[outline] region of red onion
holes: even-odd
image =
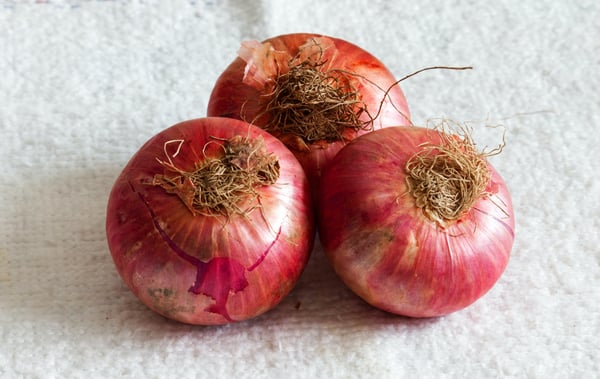
[[[459,310],[471,304],[487,292],[501,276],[508,261],[514,238],[514,217],[509,192],[503,180],[487,160],[487,154],[476,151],[468,133],[451,134],[438,130],[414,127],[389,127],[357,138],[338,153],[322,177],[318,214],[319,234],[326,254],[340,278],[359,296],[376,307],[396,314],[414,317],[440,316]]]
[[[210,97],[207,114],[242,119],[264,128],[285,142],[296,156],[304,168],[314,189],[318,188],[319,175],[326,165],[347,142],[368,131],[390,125],[410,125],[409,112],[404,95],[390,71],[376,58],[366,51],[344,40],[316,34],[297,33],[273,37],[262,42],[252,41],[244,42],[237,57],[219,77]]]
[[[108,202],[106,226],[109,247],[118,272],[130,289],[146,306],[169,318],[189,324],[219,324],[248,319],[269,310],[282,300],[293,287],[307,263],[314,240],[314,219],[308,182],[301,166],[291,152],[278,140],[264,131],[239,120],[220,118],[204,118],[179,123],[154,136],[134,155],[115,182]]]

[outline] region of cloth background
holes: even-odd
[[[162,1],[0,1],[0,378],[497,378],[597,378],[600,371],[600,162],[597,153],[600,142],[600,77],[600,7],[596,1],[386,1],[286,1],[184,0]],[[328,265],[318,244],[298,286],[277,308],[251,321],[216,327],[196,327],[169,321],[148,310],[128,291],[115,270],[105,241],[105,209],[110,188],[126,161],[149,137],[178,121],[204,116],[209,95],[217,76],[232,61],[242,39],[262,39],[289,32],[323,33],[351,41],[379,57],[397,77],[431,65],[474,65],[471,71],[427,71],[402,83],[416,125],[438,117],[471,122],[478,145],[494,146],[501,140],[501,131],[484,125],[504,125],[507,147],[491,160],[511,189],[516,216],[516,238],[509,266],[495,287],[478,302],[459,312],[437,319],[411,319],[390,315],[368,306],[342,285]]]

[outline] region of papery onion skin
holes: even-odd
[[[376,131],[355,140],[346,146],[336,157],[323,175],[319,197],[318,221],[320,238],[325,252],[339,277],[355,293],[373,306],[392,313],[412,317],[429,317],[440,316],[463,309],[481,297],[496,283],[507,265],[514,238],[514,214],[508,189],[497,171],[487,162],[492,176],[486,190],[491,194],[477,200],[472,208],[461,217],[444,228],[427,218],[407,190],[405,164],[423,143],[440,144],[439,134],[429,129],[414,127],[392,127]]]
[[[334,42],[336,52],[326,63],[327,67],[341,69],[355,75],[357,88],[362,100],[371,114],[375,116],[384,97],[385,90],[391,88],[380,112],[372,124],[374,130],[390,125],[410,125],[410,115],[404,94],[399,85],[392,85],[397,81],[383,63],[368,52],[357,46],[342,39],[310,33],[296,33],[276,36],[262,42],[270,42],[275,50],[288,52],[293,56],[297,54],[300,47],[312,38],[325,38]],[[255,118],[263,112],[263,104],[269,96],[248,85],[243,83],[246,62],[238,56],[223,72],[218,79],[212,91],[208,104],[207,115],[243,119],[261,127],[268,123],[268,117]],[[291,149],[304,168],[316,192],[321,172],[347,141],[332,141],[325,143],[320,142],[309,145],[309,151]],[[344,135],[350,140],[367,132],[364,129]],[[364,113],[360,119],[366,121],[369,117]],[[374,82],[377,86],[370,84],[360,76]]]
[[[106,224],[108,244],[118,272],[131,291],[149,308],[167,317],[184,323],[204,325],[221,324],[249,319],[267,311],[280,302],[294,286],[306,264],[313,246],[315,229],[309,185],[301,166],[291,152],[278,140],[262,130],[237,120],[221,118],[204,118],[181,122],[159,133],[143,145],[127,164],[113,186],[108,202]],[[183,140],[179,152],[171,155],[174,165],[183,170],[193,170],[194,164],[204,159],[204,155],[215,156],[219,154],[221,141],[237,135],[253,139],[259,137],[264,139],[267,151],[277,155],[280,167],[280,176],[275,184],[258,188],[261,208],[244,215],[234,214],[229,217],[194,215],[178,196],[168,193],[161,187],[148,184],[156,174],[165,174],[165,169],[156,159],[165,159],[165,145],[166,141]]]

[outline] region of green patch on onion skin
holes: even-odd
[[[172,295],[173,295],[173,290],[168,288],[148,288],[147,290],[148,294],[152,297],[159,298],[166,298]]]
[[[158,160],[161,165],[173,174],[156,174],[150,184],[162,187],[166,192],[177,195],[192,213],[209,216],[216,216],[220,215],[228,217],[234,214],[246,214],[260,207],[259,195],[256,189],[262,186],[274,184],[278,180],[280,167],[276,156],[267,152],[264,140],[260,137],[253,140],[239,136],[222,141],[223,154],[219,157],[209,157],[198,163],[193,171],[187,171],[177,168],[172,162],[171,157],[167,155],[167,160]],[[241,208],[239,205],[246,202],[251,199],[250,207]],[[178,140],[165,143],[180,142],[178,149],[173,158],[177,155],[183,141]]]
[[[486,158],[501,152],[504,142],[491,152],[478,151],[467,127],[459,127],[458,131],[453,134],[446,130],[448,123],[444,121],[437,129],[441,142],[437,144],[428,143],[422,145],[420,150],[409,159],[405,166],[408,191],[414,198],[416,206],[421,209],[428,218],[443,227],[460,218],[471,209],[477,200],[488,195],[486,189],[490,181],[491,174]]]

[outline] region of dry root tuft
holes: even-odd
[[[480,198],[488,195],[486,191],[491,176],[486,157],[499,152],[498,148],[491,153],[479,152],[476,148],[469,131],[465,126],[453,134],[446,130],[448,123],[444,123],[432,133],[438,132],[442,142],[438,145],[426,143],[422,146],[421,150],[411,157],[406,164],[408,192],[414,197],[417,207],[421,208],[428,218],[442,226],[463,216],[474,204]]]
[[[172,175],[162,174],[156,174],[151,184],[159,186],[169,193],[177,194],[192,213],[213,216],[222,215],[228,217],[234,214],[246,214],[260,206],[258,187],[273,184],[279,179],[279,162],[275,156],[267,152],[262,137],[252,140],[237,136],[223,142],[223,155],[217,158],[212,157],[196,164],[195,170],[188,172],[177,168],[169,156],[166,161],[158,160]]]
[[[278,136],[294,136],[301,139],[306,145],[319,141],[336,141],[343,140],[345,131],[371,130],[373,118],[369,117],[364,121],[360,119],[363,114],[368,114],[365,104],[361,100],[359,92],[352,84],[352,74],[333,69],[324,71],[323,49],[316,49],[317,57],[310,55],[301,62],[297,58],[303,55],[301,51],[291,59],[289,71],[278,75],[273,93],[268,94],[271,98],[264,109],[270,116],[270,122],[262,128]]]

